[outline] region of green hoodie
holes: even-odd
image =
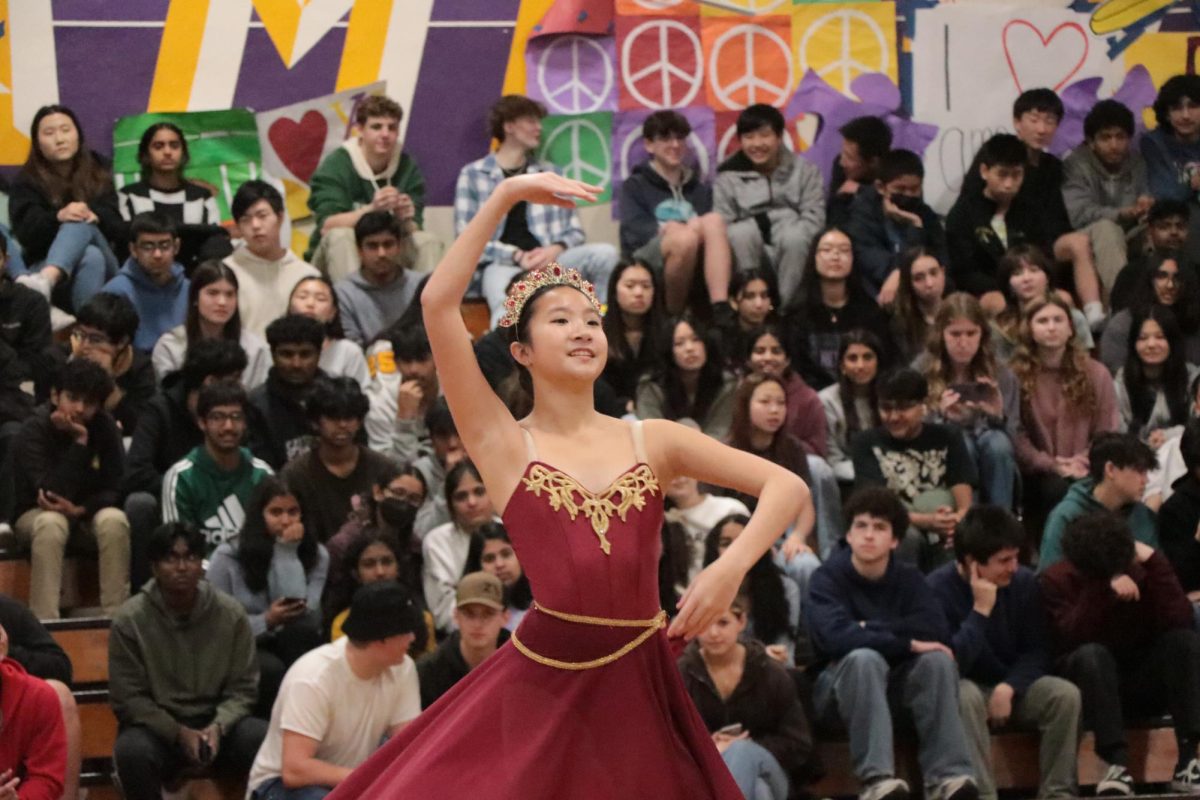
[[[111,624],[109,651],[109,688],[111,705],[122,727],[144,726],[166,742],[175,742],[180,726],[218,723],[225,732],[250,713],[256,700],[259,677],[255,644],[246,613],[239,603],[201,580],[196,603],[190,614],[181,618],[169,610],[153,578],[141,592],[122,605]]]
[[[235,542],[245,520],[245,509],[253,488],[273,471],[267,463],[253,456],[247,448],[240,448],[241,458],[237,469],[226,471],[217,466],[203,444],[196,447],[168,470],[163,479],[162,510],[164,522],[188,522],[203,531],[208,541],[209,555],[221,544]]]
[[[1047,520],[1039,554],[1038,571],[1042,572],[1064,558],[1062,547],[1062,536],[1069,522],[1088,513],[1109,510],[1094,497],[1095,481],[1089,477],[1074,482],[1064,497],[1052,511]],[[1129,524],[1135,539],[1159,550],[1156,515],[1143,503],[1135,502],[1119,510]]]

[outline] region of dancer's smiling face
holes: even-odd
[[[570,286],[559,286],[540,293],[528,301],[519,326],[518,341],[511,345],[511,353],[518,363],[540,375],[553,375],[580,380],[594,381],[603,369],[607,356],[607,341],[601,325],[601,316],[584,293]]]

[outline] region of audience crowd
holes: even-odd
[[[1097,794],[1133,795],[1125,720],[1169,713],[1179,751],[1171,790],[1200,795],[1200,75],[1169,78],[1152,106],[1158,128],[1135,139],[1135,109],[1103,99],[1086,114],[1083,138],[1063,161],[1046,151],[1065,113],[1052,89],[1025,90],[1013,105],[1013,130],[983,141],[945,218],[923,202],[921,157],[893,147],[889,126],[873,116],[847,122],[831,182],[787,147],[782,113],[761,103],[739,113],[736,150],[707,185],[686,152],[690,123],[677,111],[655,111],[642,126],[646,159],[621,187],[619,244],[589,241],[574,209],[519,203],[493,233],[471,289],[496,323],[519,276],[557,261],[580,270],[606,302],[607,363],[595,390],[597,410],[617,417],[674,419],[792,470],[810,485],[814,502],[749,572],[735,603],[680,656],[682,679],[743,793],[752,800],[787,800],[822,772],[813,743],[846,736],[862,800],[902,800],[912,792],[893,761],[894,721],[914,729],[923,788],[936,800],[996,798],[988,731],[1012,726],[1040,732],[1040,798],[1076,796],[1076,748],[1086,729],[1106,767]],[[173,123],[155,123],[140,140],[141,180],[116,189],[106,160],[90,150],[72,109],[47,105],[33,118],[31,154],[9,189],[11,225],[0,238],[0,529],[31,560],[29,606],[0,595],[0,800],[56,800],[79,792],[80,732],[69,663],[40,621],[88,612],[111,618],[108,689],[120,727],[112,762],[126,798],[156,798],[190,775],[230,775],[261,800],[316,800],[507,641],[533,600],[528,579],[444,402],[421,319],[420,286],[446,245],[424,229],[426,180],[400,140],[401,107],[384,96],[357,105],[355,134],[319,164],[308,201],[316,224],[304,259],[284,246],[285,200],[270,183],[252,179],[235,189],[230,227],[221,227],[211,187],[184,178],[189,142]],[[660,594],[668,614],[689,582],[743,531],[757,500],[683,477],[666,486]],[[558,168],[536,158],[545,108],[513,94],[493,105],[487,127],[498,148],[460,170],[453,218],[460,231],[506,177]],[[479,335],[475,351],[490,383],[518,418],[532,405],[500,328]],[[67,556],[98,563],[99,609],[64,608]]]

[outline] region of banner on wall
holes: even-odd
[[[559,166],[567,177],[603,187],[596,203],[605,203],[611,199],[613,168],[612,154],[613,112],[598,112],[586,114],[563,116],[548,116],[542,122],[542,142],[538,157]]]
[[[262,164],[267,173],[282,181],[289,216],[295,221],[312,215],[307,205],[311,176],[323,158],[338,147],[352,132],[356,107],[366,96],[386,94],[386,82],[378,81],[367,85],[259,113],[254,117],[262,151]]]
[[[184,177],[210,187],[214,193],[223,221],[231,220],[230,204],[234,193],[243,182],[262,176],[262,157],[258,132],[253,113],[243,108],[219,111],[139,114],[118,119],[113,132],[113,165],[114,179],[118,188],[141,179],[141,167],[136,156],[142,133],[151,125],[162,121],[174,123],[183,131],[188,143],[189,160]]]

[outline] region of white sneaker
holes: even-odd
[[[908,784],[903,780],[893,777],[884,777],[876,780],[866,786],[859,795],[859,800],[907,800],[911,794]]]
[[[1134,795],[1133,779],[1125,767],[1117,765],[1110,765],[1104,776],[1096,785],[1096,796],[1127,797]]]
[[[53,286],[49,279],[42,272],[33,272],[20,275],[15,278],[15,282],[35,291],[42,295],[49,303]]]
[[[1190,795],[1200,794],[1200,758],[1192,758],[1183,769],[1176,771],[1170,785],[1172,792]]]
[[[942,781],[930,795],[936,800],[979,800],[979,791],[973,777],[965,775],[960,775]]]
[[[69,328],[75,324],[77,318],[54,305],[50,305],[50,320],[53,333],[58,333]]]

